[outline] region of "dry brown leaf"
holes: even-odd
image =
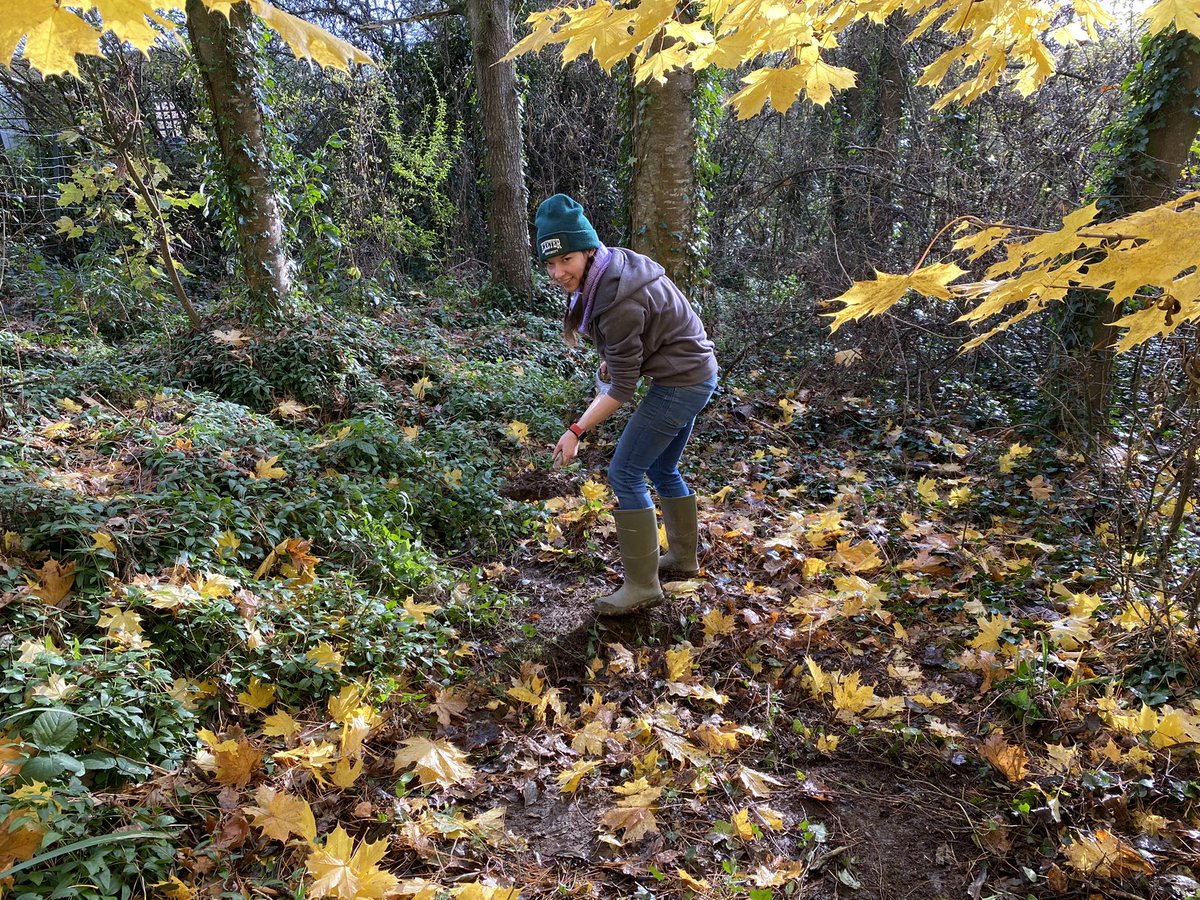
[[[1155,868],[1132,847],[1118,837],[1102,828],[1091,834],[1076,832],[1071,843],[1063,848],[1063,852],[1072,868],[1083,875],[1092,876],[1122,878],[1135,875],[1151,876]]]
[[[260,785],[256,792],[257,806],[247,806],[244,811],[252,816],[251,824],[261,829],[266,836],[285,843],[293,833],[311,844],[316,838],[316,827],[314,815],[307,801],[276,790],[268,785]]]
[[[38,571],[38,581],[36,585],[31,582],[31,592],[49,606],[57,606],[69,593],[73,585],[75,575],[76,561],[71,561],[63,564],[53,559],[48,559]]]
[[[452,687],[436,691],[434,701],[430,708],[435,714],[440,725],[444,727],[448,726],[454,717],[461,718],[468,706],[467,701],[459,696]]]
[[[27,819],[20,811],[13,809],[0,824],[0,872],[7,870],[16,864],[31,859],[40,847],[45,833],[43,829]],[[2,891],[2,882],[0,882],[0,891]]]
[[[1028,771],[1028,754],[1020,746],[1007,744],[1000,732],[996,731],[992,733],[980,747],[980,755],[1010,781],[1016,783],[1024,780]]]

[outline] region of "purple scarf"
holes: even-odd
[[[580,301],[584,303],[583,317],[577,330],[579,334],[586,334],[588,327],[593,304],[597,291],[599,283],[611,260],[613,254],[611,249],[601,243],[596,252],[581,288],[570,297],[569,309],[573,310]]]

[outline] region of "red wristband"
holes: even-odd
[[[579,440],[581,440],[586,436],[587,432],[576,423],[573,423],[568,426],[568,430]]]

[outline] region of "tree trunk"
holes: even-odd
[[[1113,219],[1155,206],[1172,197],[1200,125],[1200,41],[1186,32],[1157,35],[1144,43],[1141,62],[1126,86],[1131,109],[1114,136],[1118,153],[1109,160],[1092,190],[1106,219]],[[1106,430],[1112,392],[1115,333],[1114,323],[1121,313],[1108,297],[1089,292],[1074,292],[1068,299],[1062,333],[1075,362],[1067,393],[1082,414],[1078,423],[1062,422],[1069,431],[1083,427],[1093,437]]]
[[[208,96],[220,152],[227,193],[232,209],[239,255],[246,280],[252,310],[261,318],[273,317],[287,310],[291,286],[289,262],[284,244],[280,203],[273,189],[262,111],[257,101],[258,75],[254,46],[249,39],[254,17],[247,3],[233,5],[228,18],[211,11],[198,0],[187,0],[186,9],[188,32]]]
[[[498,63],[514,42],[510,0],[467,0],[466,6],[484,134],[484,169],[486,174],[485,207],[489,230],[492,268],[497,280],[516,295],[532,296],[531,253],[528,219],[528,198],[525,180],[522,129],[522,106],[514,62]]]
[[[667,75],[665,85],[653,80],[633,88],[631,133],[633,158],[630,187],[631,249],[649,256],[661,264],[673,281],[686,291],[692,289],[696,270],[695,246],[698,225],[697,220],[696,129],[693,102],[697,76],[690,70],[676,70]]]

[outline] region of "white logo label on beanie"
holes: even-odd
[[[562,241],[558,238],[552,238],[541,242],[541,252],[543,256],[550,254],[553,251],[557,251],[562,249]]]

